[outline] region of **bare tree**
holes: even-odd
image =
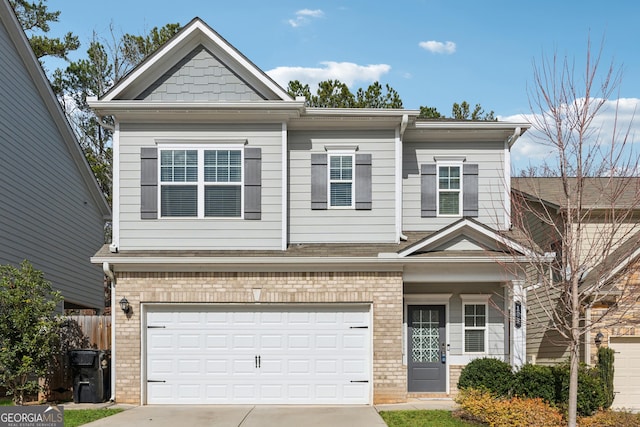
[[[611,106],[610,98],[616,95],[621,81],[621,71],[612,64],[601,70],[602,47],[594,53],[589,40],[583,69],[576,69],[573,59],[556,55],[534,63],[534,84],[529,93],[530,106],[533,113],[532,126],[541,143],[550,146],[555,156],[537,169],[528,169],[524,177],[513,180],[512,221],[530,244],[547,252],[555,252],[555,262],[527,264],[528,274],[538,283],[529,291],[530,322],[545,324],[567,348],[570,362],[568,425],[576,426],[579,359],[581,342],[596,325],[610,325],[620,321],[634,303],[637,296],[636,288],[628,278],[640,234],[636,216],[640,205],[640,179],[632,175],[638,172],[638,159],[631,151],[629,126],[621,126],[618,121],[618,105]],[[598,119],[608,109],[613,119],[605,125],[598,124]],[[587,318],[593,306],[604,307],[595,319]]]

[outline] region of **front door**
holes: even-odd
[[[408,306],[408,392],[446,392],[446,366],[445,312],[445,305],[419,305],[415,306]]]

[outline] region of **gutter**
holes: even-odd
[[[116,322],[115,315],[116,304],[115,285],[116,285],[114,272],[111,268],[109,262],[103,262],[103,273],[110,279],[111,285],[111,356],[110,379],[110,385],[111,389],[110,394],[110,401],[115,403],[116,393],[116,388],[115,384],[116,374]]]

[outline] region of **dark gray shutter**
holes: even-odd
[[[355,209],[360,210],[372,210],[372,158],[371,154],[356,154],[355,159],[355,198]]]
[[[436,164],[421,164],[421,217],[425,218],[430,217],[436,217],[436,208],[437,204],[436,201],[437,193],[436,170]]]
[[[141,147],[141,219],[158,219],[158,202],[157,198],[158,192],[158,152],[157,147]]]
[[[244,165],[245,169],[244,176],[244,203],[244,218],[248,220],[261,220],[261,148],[247,147],[244,152]]]
[[[327,183],[328,175],[327,154],[311,154],[311,208],[316,210],[327,209]]]
[[[478,164],[465,164],[463,167],[463,216],[468,217],[478,217]]]

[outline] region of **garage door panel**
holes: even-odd
[[[147,324],[154,327],[147,329],[147,379],[167,381],[164,383],[149,383],[147,387],[147,403],[220,404],[288,403],[307,404],[369,404],[370,383],[351,383],[351,381],[366,381],[370,375],[370,347],[369,312],[367,307],[316,308],[287,306],[271,307],[173,307],[150,308],[147,315]]]
[[[628,336],[630,337],[611,337],[610,342],[610,347],[615,351],[614,358],[614,386],[615,398],[612,406],[615,408],[622,408],[636,411],[640,410],[640,382],[640,337]]]

